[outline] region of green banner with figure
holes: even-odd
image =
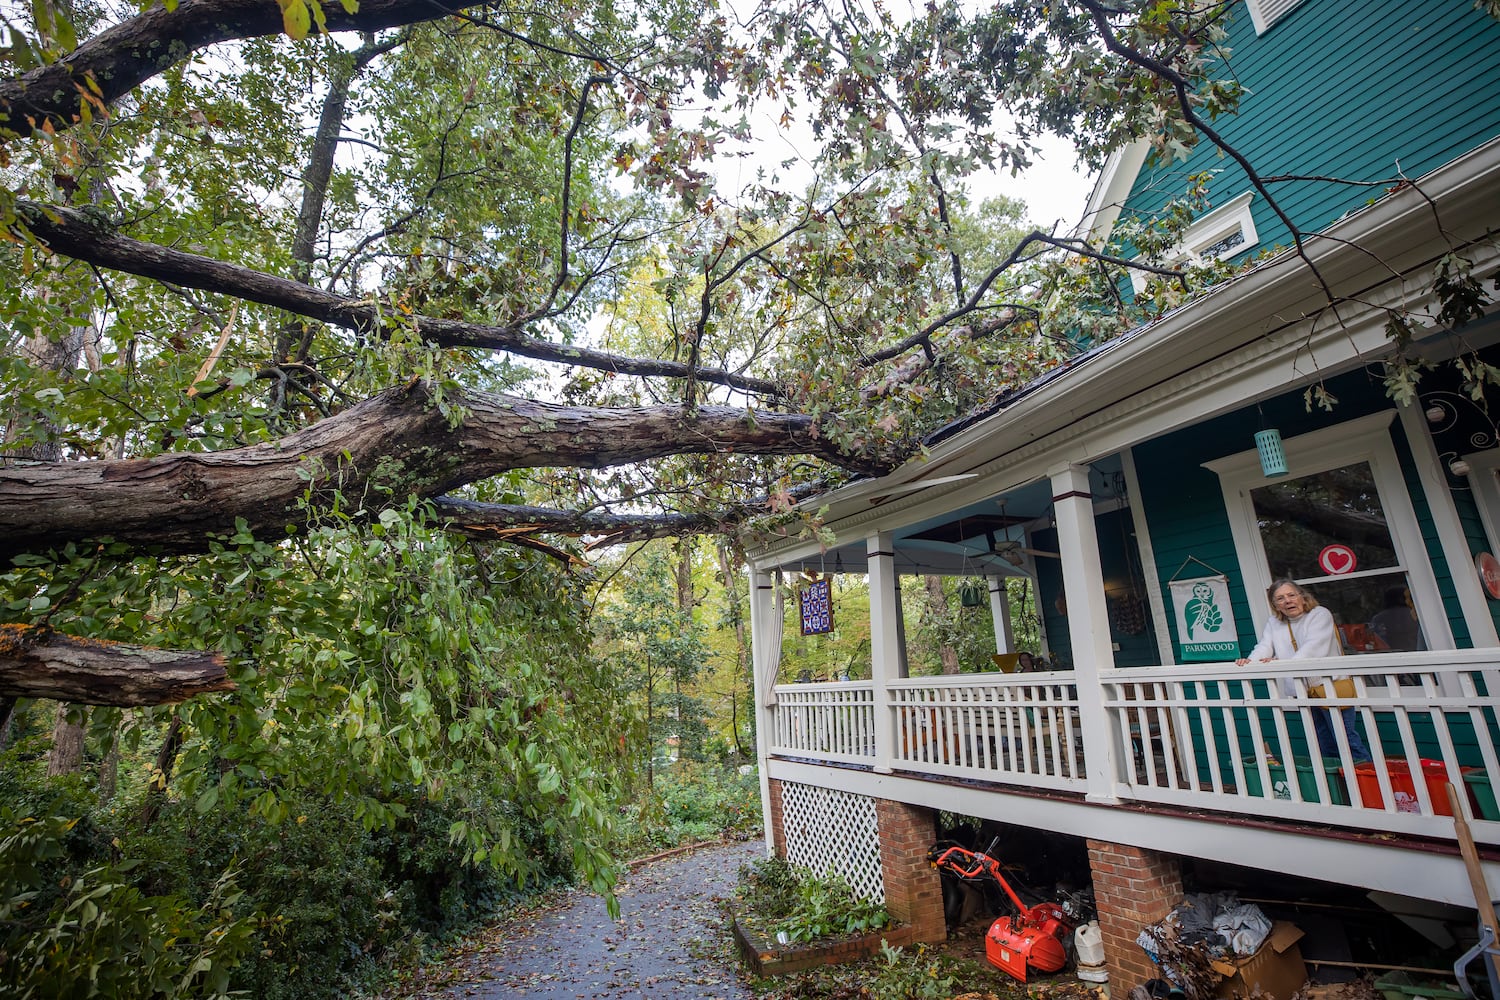
[[[1173,580],[1170,584],[1179,638],[1179,658],[1181,662],[1208,662],[1234,660],[1240,656],[1239,643],[1229,595],[1227,576],[1214,576],[1189,579]]]

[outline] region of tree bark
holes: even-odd
[[[48,755],[48,762],[45,773],[49,778],[74,773],[80,769],[83,756],[84,730],[81,722],[70,721],[70,705],[62,702],[56,708],[52,743]]]
[[[686,411],[678,407],[597,408],[556,405],[503,395],[447,389],[441,397],[424,381],[388,391],[276,442],[210,453],[162,455],[152,459],[34,464],[0,469],[0,559],[99,537],[174,552],[204,551],[212,537],[235,533],[239,520],[262,537],[278,538],[306,523],[307,509],[340,494],[353,507],[375,510],[413,495],[427,497],[513,469],[562,466],[600,468],[672,455],[735,451],[763,455],[816,455],[863,472],[879,472],[877,464],[840,457],[809,416],[712,407]]]
[[[175,651],[107,641],[76,639],[38,626],[0,625],[0,697],[50,698],[83,704],[134,707],[174,703],[201,693],[234,690],[222,654],[199,651]]]
[[[232,40],[280,34],[284,29],[280,6],[261,0],[185,0],[174,6],[155,5],[87,40],[61,60],[0,83],[0,130],[7,129],[24,135],[46,124],[58,132],[77,123],[83,104],[92,104],[91,117],[103,117],[103,109],[141,84],[208,46]],[[437,19],[456,9],[418,0],[361,0],[354,15],[346,12],[340,3],[321,4],[329,32],[353,30],[371,31]]]

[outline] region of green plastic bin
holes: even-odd
[[[1487,820],[1500,820],[1500,812],[1489,776],[1483,769],[1467,771],[1464,776],[1475,818]]]
[[[1302,800],[1308,802],[1321,802],[1312,760],[1305,757],[1293,757],[1293,764],[1297,777]],[[1338,774],[1339,762],[1337,758],[1323,758],[1321,762],[1326,778],[1332,805],[1348,805],[1349,801],[1343,779]],[[1245,774],[1245,791],[1248,796],[1263,797],[1257,756],[1252,755],[1242,758]],[[1267,761],[1267,767],[1273,790],[1283,788],[1282,792],[1274,797],[1291,799],[1290,790],[1284,788],[1287,778],[1284,764],[1278,760],[1274,763]]]
[[[1415,981],[1406,971],[1391,971],[1375,981],[1374,988],[1383,994],[1386,1000],[1409,1000],[1413,997],[1428,998],[1428,1000],[1463,1000],[1466,996],[1453,981],[1431,980]]]

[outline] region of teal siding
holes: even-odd
[[[1140,483],[1141,500],[1152,541],[1156,565],[1147,569],[1171,614],[1169,582],[1179,572],[1193,576],[1195,566],[1182,566],[1192,556],[1229,576],[1236,624],[1243,652],[1251,649],[1268,613],[1264,595],[1244,592],[1218,477],[1200,464],[1250,447],[1262,419],[1255,408],[1246,408],[1136,446],[1134,456]],[[1329,380],[1328,388],[1340,401],[1332,413],[1305,410],[1300,391],[1262,402],[1265,424],[1278,427],[1286,439],[1389,407],[1379,382],[1360,371]],[[1452,571],[1442,553],[1431,511],[1418,479],[1414,458],[1397,421],[1393,421],[1394,444],[1424,543],[1426,557],[1432,565],[1449,623],[1460,646],[1473,644],[1456,596]],[[1169,619],[1169,630],[1175,647],[1179,640],[1178,623]]]
[[[1230,144],[1242,152],[1261,175],[1315,175],[1363,182],[1415,178],[1500,135],[1500,22],[1475,9],[1470,0],[1417,0],[1356,3],[1351,0],[1306,0],[1259,38],[1244,7],[1236,4],[1228,41],[1230,69],[1246,88],[1239,114],[1213,123]],[[1186,161],[1144,167],[1127,201],[1125,213],[1151,214],[1184,190],[1187,176],[1208,170],[1218,173],[1210,187],[1213,205],[1222,204],[1250,187],[1246,173],[1204,139]],[[1301,229],[1312,232],[1379,197],[1385,188],[1298,181],[1273,184],[1272,194]],[[1290,233],[1258,193],[1251,205],[1260,243],[1249,254],[1290,243]]]

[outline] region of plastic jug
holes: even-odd
[[[1102,934],[1097,921],[1091,921],[1077,928],[1075,935],[1075,943],[1077,963],[1081,966],[1102,966],[1105,962],[1105,955],[1102,940]]]

